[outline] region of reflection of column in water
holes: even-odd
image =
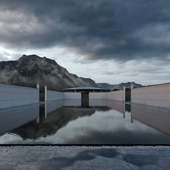
[[[37,124],[39,124],[39,116],[36,120]]]
[[[125,102],[123,105],[123,118],[125,118]]]
[[[47,117],[47,103],[45,103],[45,120]]]
[[[38,116],[36,120],[38,125],[40,120],[40,108],[39,108],[39,113],[38,113]],[[39,106],[40,107],[40,106]]]
[[[131,114],[131,123],[133,123],[133,119]]]

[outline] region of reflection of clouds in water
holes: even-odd
[[[165,135],[154,129],[134,119],[132,124],[131,121],[131,113],[125,111],[125,118],[123,118],[124,114],[117,111],[113,109],[108,110],[104,109],[82,109],[80,113],[79,108],[75,109],[65,109],[70,112],[67,112],[62,118],[62,110],[60,110],[53,115],[49,114],[45,123],[49,123],[50,127],[55,130],[54,133],[56,134],[49,135],[46,133],[49,128],[43,127],[44,123],[40,121],[42,124],[38,130],[38,134],[42,131],[49,136],[43,137],[39,137],[35,140],[30,139],[30,134],[23,139],[28,138],[24,140],[19,136],[13,133],[1,136],[0,140],[0,144],[7,143],[18,143],[22,144],[23,143],[27,144],[30,143],[34,144],[41,143],[52,143],[59,144],[63,143],[70,144],[105,144],[103,143],[112,144],[120,144],[125,141],[130,144],[137,142],[143,141],[144,144],[155,144],[155,141],[160,141],[157,143],[163,144],[162,141],[170,141],[170,137]],[[133,117],[138,114],[143,117],[147,120],[152,124],[149,120],[153,120],[153,114],[155,115],[154,118],[155,118],[157,114],[162,116],[166,116],[168,112],[166,110],[162,112],[154,108],[153,113],[149,116],[151,109],[144,107],[140,113],[140,108],[137,107],[135,111],[132,112]],[[30,128],[25,128],[27,129],[24,133],[31,132]],[[149,143],[144,143],[145,141],[149,141]],[[59,122],[57,121],[60,116]],[[31,123],[31,127],[33,127]],[[147,115],[147,117],[144,116]]]
[[[119,111],[112,110],[106,111],[108,112],[96,111],[93,115],[81,118],[79,118],[70,122],[64,127],[58,130],[56,134],[49,136],[44,138],[42,137],[35,141],[41,141],[55,143],[63,143],[66,141],[74,140],[75,141],[74,139],[81,139],[83,142],[85,137],[93,138],[96,134],[97,135],[96,139],[98,139],[102,138],[105,134],[109,133],[109,135],[115,136],[127,133],[130,134],[134,133],[136,135],[139,133],[143,134],[147,132],[152,134],[157,133],[157,131],[135,120],[134,119],[134,123],[131,123],[130,120],[131,115],[130,114],[126,115],[125,119],[123,118],[123,114],[118,112]]]
[[[2,137],[1,135],[0,144],[12,143],[21,142],[22,140],[22,139],[19,135],[12,133],[6,133],[8,134],[4,134]]]

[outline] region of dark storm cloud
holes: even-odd
[[[73,48],[79,53],[86,56],[86,59],[92,60],[99,59],[114,59],[120,61],[125,61],[137,58],[148,58],[157,57],[166,59],[170,53],[170,1],[154,0],[156,1],[148,0],[116,0],[112,1],[108,0],[80,0],[35,0],[26,1],[20,0],[16,0],[12,2],[9,0],[0,0],[0,26],[1,30],[0,35],[0,42],[1,44],[10,48],[26,48],[30,49],[35,48],[46,48],[55,46],[59,46]]]

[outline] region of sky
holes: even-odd
[[[70,72],[78,76],[92,79],[97,83],[104,83],[117,84],[123,82],[135,82],[143,85],[158,84],[170,82],[170,1],[168,0],[107,0],[28,0],[30,1],[17,0],[13,1],[9,0],[0,0],[0,61],[17,60],[24,54],[28,55],[35,54],[41,57],[45,57],[53,59],[60,65],[65,68]]]

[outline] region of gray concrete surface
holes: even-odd
[[[22,106],[31,104],[38,103],[39,101],[39,89],[35,88],[24,87],[20,86],[13,85],[3,84],[0,83],[0,104],[0,109],[14,107],[18,106]]]
[[[109,146],[102,147],[74,146],[67,146],[63,147],[59,146],[13,146],[9,147],[1,146],[0,149],[0,170],[151,170],[155,170],[170,169],[170,147],[166,146],[158,146],[154,147],[146,146],[121,147]]]
[[[142,87],[136,88],[132,88],[131,91],[131,102],[134,103],[148,105],[152,106],[161,107],[170,108],[170,83],[166,83],[164,84],[160,84],[149,86]]]

